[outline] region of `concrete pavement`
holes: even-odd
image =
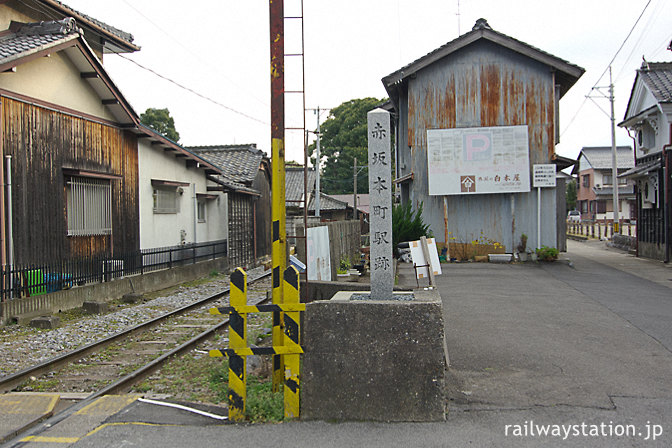
[[[550,446],[647,447],[672,446],[672,307],[672,270],[668,266],[607,249],[603,242],[570,242],[566,262],[511,264],[470,263],[443,265],[444,274],[436,280],[444,302],[446,333],[451,359],[451,385],[447,392],[450,410],[445,423],[416,424],[295,422],[275,425],[225,425],[181,410],[169,409],[136,401],[71,446],[85,447],[161,446],[165,447],[278,446],[310,447],[373,446],[491,446],[495,447]],[[401,266],[401,280],[415,286],[410,265]],[[54,446],[31,442],[21,446]],[[549,430],[550,435],[540,436],[539,431]]]

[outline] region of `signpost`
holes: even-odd
[[[394,280],[392,250],[392,207],[391,184],[390,113],[379,108],[367,113],[368,131],[368,155],[369,177],[370,205],[371,210],[370,223],[371,246],[370,253],[371,277],[371,300],[387,300],[393,297],[393,290]]]
[[[556,187],[556,166],[553,164],[533,164],[533,187],[537,188],[537,248],[541,248],[541,188],[548,187]]]

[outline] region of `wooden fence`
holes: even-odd
[[[352,264],[357,264],[360,258],[361,238],[360,221],[350,220],[348,221],[340,221],[316,223],[308,223],[309,228],[321,226],[327,226],[329,229],[330,251],[330,260],[332,275],[332,280],[336,280],[336,270],[341,259],[345,258],[349,259]],[[297,255],[300,260],[306,260],[303,244],[297,244]],[[304,235],[303,226],[297,226],[297,235]]]

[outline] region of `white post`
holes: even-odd
[[[6,174],[7,196],[7,229],[8,251],[8,264],[10,273],[9,277],[10,299],[13,299],[13,279],[12,270],[14,266],[14,254],[13,231],[13,220],[12,197],[12,177],[11,168],[12,156],[7,154],[6,159]]]
[[[541,247],[541,187],[537,187],[537,248],[540,249]]]
[[[613,206],[613,223],[614,233],[620,233],[619,204],[619,200],[618,181],[617,177],[618,173],[617,168],[617,154],[615,134],[614,98],[614,88],[612,78],[611,65],[609,68],[610,77],[609,96],[611,107],[611,136],[612,158],[612,182],[613,194],[612,198]]]

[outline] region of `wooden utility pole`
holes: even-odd
[[[358,219],[357,200],[357,159],[355,156],[354,160],[353,169],[353,181],[354,185],[353,202],[353,219]]]
[[[283,276],[287,266],[286,253],[286,216],[285,173],[285,116],[284,85],[284,4],[283,0],[269,0],[270,26],[271,101],[272,201],[272,300],[274,304],[283,304]],[[281,355],[273,355],[273,390],[278,391],[283,383],[283,376]],[[272,333],[273,346],[283,346],[282,319],[282,313],[274,314]]]

